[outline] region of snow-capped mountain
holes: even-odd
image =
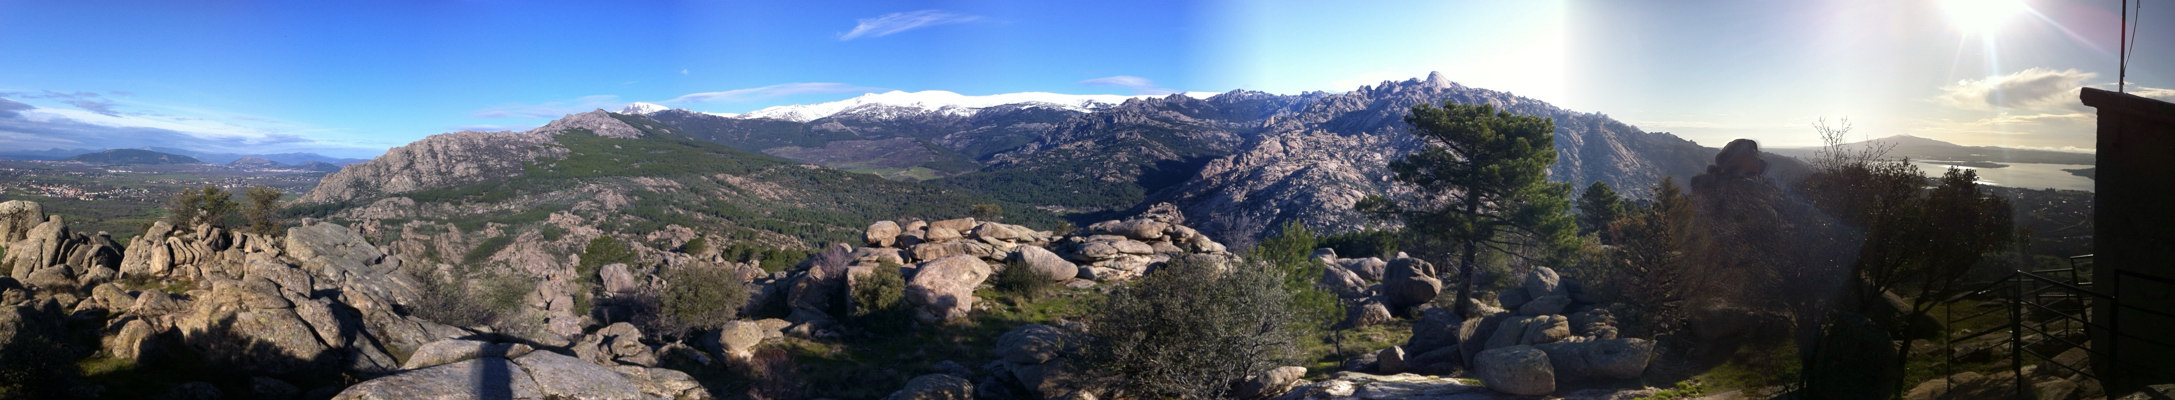
[[[893,91],[882,93],[872,93],[845,100],[815,104],[776,106],[741,114],[741,118],[763,118],[805,122],[841,114],[862,114],[880,118],[913,112],[936,112],[958,116],[972,115],[981,109],[1000,105],[1030,103],[1083,112],[1093,111],[1114,106],[1132,98],[1148,96],[1096,95],[1074,95],[1039,92],[1030,92],[975,96],[963,95],[949,91],[931,90],[916,92]]]
[[[839,115],[852,115],[882,119],[922,113],[938,113],[954,116],[970,116],[983,109],[1000,106],[1021,104],[1054,108],[1078,112],[1090,112],[1116,106],[1130,99],[1162,97],[1168,95],[1080,95],[1039,92],[1027,92],[986,95],[964,95],[949,91],[929,90],[916,92],[894,91],[882,93],[870,93],[844,100],[812,104],[773,106],[742,114],[699,112],[699,113],[739,119],[768,119],[798,122],[806,122]],[[647,115],[673,109],[667,106],[651,103],[637,102],[626,105],[619,113],[626,114]],[[1215,92],[1185,92],[1186,96],[1203,99],[1219,94]]]
[[[670,107],[652,103],[640,102],[637,102],[626,105],[620,112],[622,114],[646,115],[671,109]]]

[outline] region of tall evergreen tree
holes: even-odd
[[[1424,150],[1390,164],[1396,180],[1420,189],[1411,203],[1399,204],[1379,196],[1371,196],[1355,206],[1374,218],[1403,220],[1408,232],[1424,240],[1449,244],[1458,258],[1459,282],[1455,310],[1469,314],[1477,259],[1482,251],[1497,251],[1531,258],[1555,259],[1575,246],[1574,224],[1567,212],[1570,185],[1547,181],[1547,169],[1555,163],[1557,154],[1553,146],[1553,122],[1543,117],[1515,115],[1488,105],[1462,105],[1446,101],[1441,108],[1426,104],[1415,105],[1404,121],[1413,126],[1412,132],[1428,144]],[[1538,248],[1550,253],[1539,257],[1517,253],[1519,248]]]
[[[1578,202],[1578,215],[1576,219],[1581,234],[1598,233],[1604,243],[1615,244],[1616,240],[1609,232],[1608,226],[1627,216],[1627,208],[1622,198],[1606,183],[1595,181],[1582,194]]]

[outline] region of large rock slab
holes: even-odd
[[[472,340],[449,339],[426,344],[413,353],[400,368],[411,370],[488,357],[507,358],[523,356],[533,350],[529,345],[514,343],[495,343]]]
[[[545,391],[522,365],[503,358],[492,357],[475,359],[421,369],[370,380],[347,388],[334,397],[335,400],[473,399],[539,399],[545,396]]]
[[[973,290],[991,275],[991,268],[975,256],[956,255],[928,262],[921,266],[907,285],[904,298],[916,308],[916,318],[926,322],[950,321],[964,318],[972,308]]]
[[[889,247],[896,243],[898,237],[901,232],[901,228],[896,222],[890,221],[879,221],[865,229],[863,238],[866,245],[874,247]]]
[[[1353,372],[1339,372],[1324,380],[1299,386],[1274,399],[1283,400],[1412,399],[1447,400],[1494,400],[1501,397],[1497,394],[1488,392],[1481,386],[1467,380],[1457,378],[1408,374],[1379,375]]]
[[[1550,362],[1557,374],[1566,379],[1583,379],[1590,378],[1623,379],[1637,378],[1643,373],[1653,355],[1654,343],[1646,339],[1627,338],[1578,342],[1563,342],[1542,344],[1533,346],[1548,354]]]
[[[31,228],[47,220],[39,203],[23,200],[13,200],[0,203],[0,246],[24,239]]]
[[[1263,398],[1279,395],[1289,391],[1297,384],[1301,383],[1307,368],[1296,366],[1285,366],[1272,369],[1261,374],[1249,377],[1236,386],[1231,394],[1234,398],[1247,399]]]
[[[639,387],[622,375],[608,368],[576,358],[546,351],[531,353],[513,360],[515,364],[526,370],[534,379],[540,392],[545,396],[555,396],[563,398],[613,400],[622,399],[641,399],[646,397]]]
[[[1523,286],[1529,296],[1536,299],[1548,296],[1559,295],[1569,296],[1569,294],[1565,287],[1559,274],[1547,267],[1534,267],[1532,271],[1526,275]]]
[[[1080,273],[1080,267],[1050,251],[1041,247],[1033,246],[1020,246],[1007,259],[1016,267],[1025,267],[1048,280],[1055,281],[1061,281],[1076,278]],[[993,224],[983,224],[987,226]]]
[[[1543,315],[1545,316],[1513,317],[1505,320],[1496,328],[1483,349],[1493,349],[1521,345],[1533,345],[1557,342],[1570,336],[1570,328],[1566,317],[1559,315]]]
[[[1518,395],[1544,395],[1555,391],[1555,372],[1547,354],[1531,346],[1520,345],[1483,351],[1476,356],[1474,373],[1489,389],[1504,393]]]
[[[752,356],[752,349],[761,343],[766,336],[765,331],[757,322],[741,320],[729,321],[712,334],[708,344],[712,345],[712,350],[724,355],[741,358],[747,358]]]

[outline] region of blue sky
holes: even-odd
[[[1466,85],[1510,91],[1581,111],[1599,111],[1652,131],[1670,131],[1712,146],[1742,136],[1782,146],[1814,144],[1810,123],[1819,117],[1850,118],[1867,137],[1910,134],[1970,144],[2057,148],[2091,148],[2089,109],[2074,104],[2076,86],[2113,86],[2115,2],[2024,0],[2021,8],[1960,21],[1937,1],[1848,0],[1793,2],[1496,2],[1466,1],[1302,2],[1298,1],[1102,2],[942,1],[937,2],[521,1],[357,2],[59,2],[0,0],[0,145],[19,148],[171,146],[237,152],[307,151],[364,158],[427,135],[464,129],[528,129],[563,114],[642,101],[712,112],[742,112],[773,105],[824,102],[885,90],[948,90],[968,94],[1038,91],[1086,94],[1130,94],[1247,89],[1284,93],[1338,91],[1440,71]],[[2130,77],[2133,91],[2174,100],[2175,24],[2145,26]],[[2175,16],[2175,2],[2149,0],[2146,22],[2155,10]]]

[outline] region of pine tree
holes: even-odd
[[[1627,207],[1619,195],[1608,185],[1600,181],[1596,181],[1584,191],[1578,202],[1578,215],[1576,219],[1581,234],[1593,234],[1598,233],[1603,243],[1614,244],[1617,240],[1609,231],[1608,226],[1626,217]]]
[[[1416,201],[1401,205],[1373,195],[1356,205],[1360,211],[1376,218],[1402,220],[1410,234],[1431,242],[1438,241],[1449,244],[1458,257],[1459,284],[1455,309],[1462,314],[1470,311],[1476,264],[1483,250],[1517,254],[1517,248],[1542,248],[1547,255],[1520,255],[1530,259],[1558,259],[1575,247],[1574,225],[1567,212],[1570,185],[1547,181],[1547,170],[1558,156],[1553,146],[1553,122],[1543,117],[1515,115],[1488,105],[1463,105],[1446,102],[1440,108],[1426,104],[1416,105],[1404,120],[1413,127],[1412,132],[1427,143],[1426,149],[1390,164],[1397,181],[1419,188]]]

